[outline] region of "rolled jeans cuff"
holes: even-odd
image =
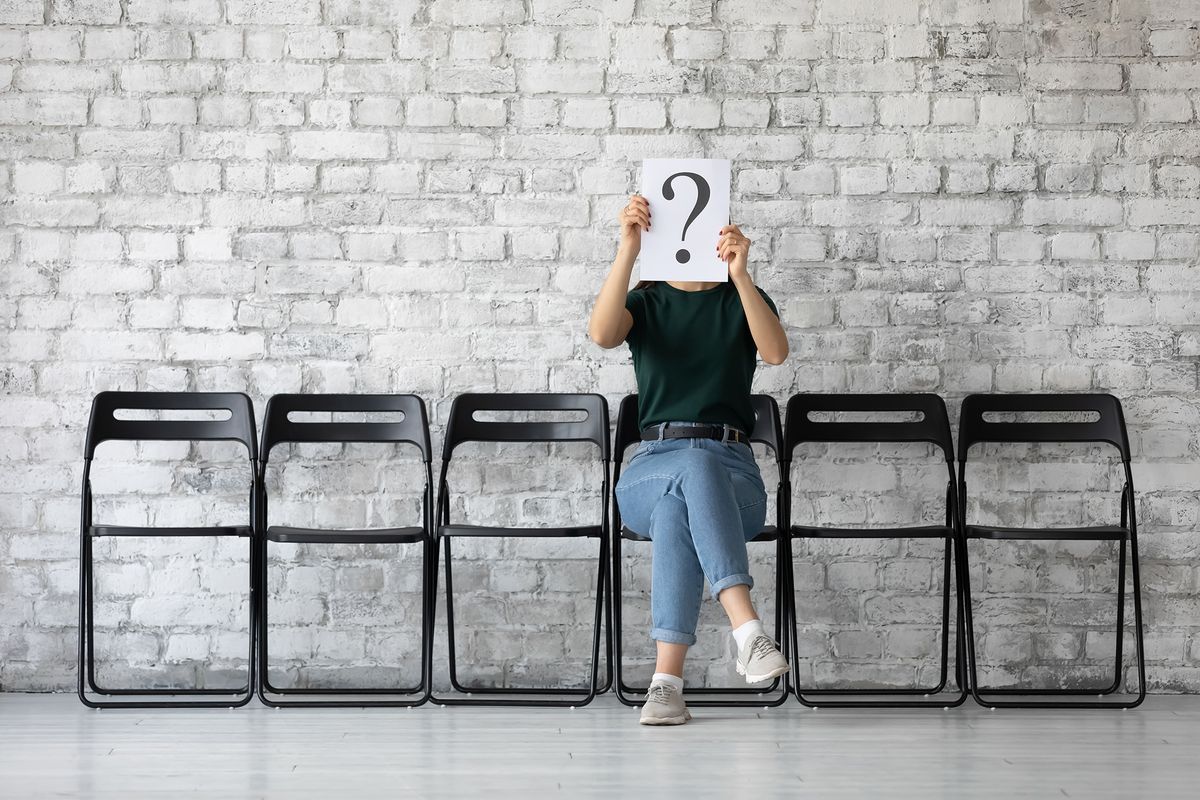
[[[690,646],[696,644],[697,638],[694,633],[691,634],[663,628],[653,628],[650,632],[650,636],[653,640]]]
[[[752,589],[754,582],[753,577],[747,573],[741,573],[728,576],[718,581],[710,586],[711,591],[711,595],[714,599],[718,599],[720,592],[732,585],[745,584]]]

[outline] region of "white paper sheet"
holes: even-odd
[[[655,159],[642,160],[642,195],[647,199],[650,209],[650,230],[642,232],[639,260],[639,278],[650,280],[706,281],[728,281],[728,264],[719,258],[716,249],[720,229],[729,222],[730,187],[730,161],[726,159]]]

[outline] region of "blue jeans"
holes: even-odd
[[[746,544],[765,526],[766,488],[750,445],[738,442],[691,437],[641,441],[614,488],[623,525],[652,540],[651,639],[688,645],[694,644],[705,577],[715,599],[723,589],[740,583],[752,587]],[[687,421],[671,421],[669,427],[701,424]]]

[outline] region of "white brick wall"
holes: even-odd
[[[586,339],[586,319],[615,249],[615,212],[635,186],[639,158],[700,154],[734,159],[734,217],[752,237],[755,280],[777,299],[792,345],[788,363],[759,369],[755,387],[784,401],[794,391],[940,391],[956,413],[962,395],[977,391],[1112,391],[1125,402],[1136,459],[1152,690],[1200,691],[1200,576],[1197,553],[1200,165],[1194,96],[1200,85],[1196,3],[987,0],[721,2],[328,1],[0,0],[0,254],[4,261],[0,360],[0,688],[63,689],[73,686],[80,454],[89,400],[99,389],[246,390],[261,409],[272,392],[415,391],[429,402],[438,449],[450,398],[460,391],[602,391],[615,404],[636,386],[626,348],[604,352]],[[243,653],[242,549],[230,542],[102,542],[96,618],[108,682],[231,680]],[[275,665],[307,682],[411,680],[418,606],[416,562],[388,548],[277,547],[272,570]],[[930,677],[940,553],[925,542],[801,543],[796,564],[804,669],[817,678],[903,681]],[[583,545],[462,542],[457,580],[465,678],[575,681],[588,647],[590,565]],[[976,548],[982,658],[991,681],[1098,678],[1112,653],[1106,592],[1115,576],[1104,546]],[[97,521],[162,524],[241,522],[246,473],[223,469],[235,448],[152,444],[102,447],[96,471]],[[272,522],[330,526],[403,524],[416,519],[420,473],[410,458],[360,447],[300,447],[271,472]],[[808,449],[796,469],[795,521],[877,525],[939,519],[940,467],[923,449]],[[503,524],[596,517],[598,475],[582,448],[512,448],[501,456],[471,448],[452,472],[455,519]],[[1119,475],[1085,466],[1099,450],[1060,452],[994,451],[970,474],[972,518],[1050,524],[1115,520]],[[707,602],[689,680],[732,679],[719,610]],[[627,565],[628,651],[647,673],[647,551]],[[754,551],[763,613],[772,613],[770,559]]]

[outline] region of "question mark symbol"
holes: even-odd
[[[669,201],[674,199],[675,193],[671,185],[673,180],[680,177],[684,177],[692,179],[696,186],[697,196],[694,206],[683,227],[681,234],[681,241],[685,240],[688,228],[706,206],[710,197],[710,188],[707,182],[701,175],[690,172],[678,172],[668,177],[665,181],[662,188],[663,198]],[[684,248],[680,248],[676,254],[676,259],[680,264],[687,263],[690,259],[690,252]]]

